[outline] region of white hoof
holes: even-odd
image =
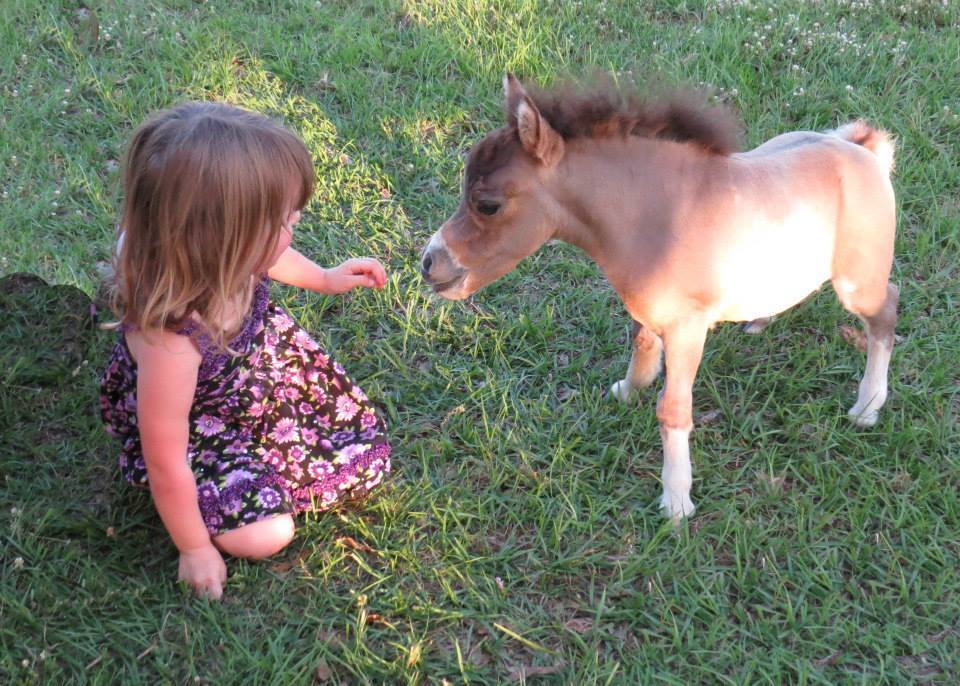
[[[864,428],[870,428],[877,424],[879,417],[879,410],[867,408],[864,412],[855,407],[848,411],[848,416],[853,423],[858,426]]]
[[[660,506],[665,516],[671,519],[675,522],[680,522],[683,518],[692,516],[696,509],[694,504],[688,494],[674,493],[665,490],[660,500]]]
[[[775,317],[764,317],[746,323],[742,325],[742,330],[746,333],[754,335],[761,333],[774,321]]]
[[[626,379],[615,382],[610,390],[611,395],[619,401],[626,404],[629,400],[632,393],[632,389]]]

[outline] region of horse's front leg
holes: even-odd
[[[657,412],[663,446],[663,465],[662,474],[663,492],[661,503],[665,515],[676,521],[693,514],[695,507],[690,497],[692,482],[692,468],[690,459],[689,436],[693,426],[692,415],[692,388],[703,351],[707,328],[706,324],[690,320],[664,330],[663,339],[666,361],[666,377],[664,389],[658,401]]]
[[[626,377],[612,385],[611,394],[622,402],[627,402],[634,389],[643,388],[651,384],[659,374],[662,368],[662,360],[663,344],[660,337],[638,322],[634,321],[632,333],[632,351]]]

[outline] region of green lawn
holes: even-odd
[[[960,170],[960,2],[924,0],[669,0],[545,1],[522,0],[120,1],[3,0],[0,14],[0,276],[29,271],[57,288],[44,288],[19,276],[0,285],[0,684],[479,684],[956,683],[960,675],[960,314]],[[891,364],[891,397],[875,430],[857,430],[845,419],[865,360],[838,332],[852,322],[826,288],[755,338],[723,325],[711,335],[695,390],[694,519],[676,530],[658,514],[659,439],[652,390],[632,409],[613,402],[605,390],[626,371],[628,319],[597,268],[573,247],[550,245],[465,305],[430,297],[415,270],[420,248],[457,204],[464,150],[502,120],[501,79],[506,70],[541,81],[594,69],[710,86],[743,115],[745,147],[790,129],[827,129],[862,115],[896,135],[899,229],[894,279],[901,287],[900,341]],[[385,408],[395,449],[395,473],[378,497],[357,508],[301,520],[297,540],[277,558],[260,564],[230,561],[227,594],[220,605],[194,599],[174,583],[178,558],[147,498],[119,484],[114,446],[95,417],[96,376],[112,337],[94,327],[85,298],[96,292],[96,263],[109,257],[118,195],[117,162],[133,126],[152,110],[188,98],[224,99],[285,118],[315,154],[319,190],[298,229],[298,247],[326,264],[357,254],[376,254],[392,272],[388,288],[331,299],[277,287],[275,294]]]

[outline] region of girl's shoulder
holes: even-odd
[[[167,330],[153,331],[148,333],[135,329],[128,329],[123,332],[127,347],[134,362],[141,368],[145,365],[167,368],[176,367],[198,369],[202,360],[202,355],[192,337],[183,333]]]

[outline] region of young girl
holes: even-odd
[[[161,519],[180,553],[179,577],[201,594],[219,599],[227,574],[221,552],[244,558],[265,558],[287,546],[294,534],[293,515],[304,510],[326,510],[347,499],[363,496],[391,470],[384,422],[359,387],[350,382],[343,369],[288,314],[268,300],[269,279],[331,295],[357,287],[382,288],[387,278],[383,266],[374,259],[350,259],[333,269],[323,269],[290,247],[294,228],[313,189],[314,171],[309,153],[300,138],[265,117],[224,104],[188,103],[157,114],[136,130],[125,158],[123,207],[115,261],[114,305],[121,333],[101,382],[101,413],[109,431],[123,442],[119,466],[127,482],[148,486]]]

